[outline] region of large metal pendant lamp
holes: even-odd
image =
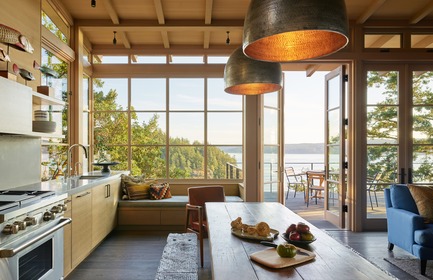
[[[345,4],[344,0],[251,0],[249,8],[244,22],[243,45],[244,54],[252,58],[267,61],[283,62],[316,58],[334,53],[348,45],[348,38],[349,30]]]
[[[254,95],[273,92],[281,89],[282,77],[282,72],[280,63],[259,61],[247,57],[243,54],[242,47],[238,47],[230,56],[225,67],[224,73],[225,91],[232,94]]]

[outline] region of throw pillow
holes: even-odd
[[[150,189],[150,198],[153,200],[157,200],[166,198],[170,198],[172,197],[169,185],[168,183],[163,183],[161,184],[151,184]]]
[[[406,184],[395,184],[390,187],[390,195],[391,203],[394,208],[403,209],[409,211],[413,213],[419,214],[416,203],[415,202],[411,193]]]
[[[132,200],[145,199],[149,199],[150,197],[149,191],[150,189],[151,184],[155,182],[152,181],[150,182],[143,182],[139,183],[131,182],[125,182],[125,188],[128,199]]]
[[[414,199],[418,209],[419,214],[424,218],[426,222],[430,223],[433,222],[433,187],[431,186],[409,185],[408,186],[408,187]]]
[[[140,183],[145,182],[145,180],[144,175],[139,176],[135,176],[129,175],[121,174],[121,188],[124,195],[124,196],[128,196],[128,193],[126,189],[126,183]]]

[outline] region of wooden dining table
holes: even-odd
[[[233,279],[237,280],[270,279],[328,279],[332,280],[343,279],[396,279],[362,257],[356,252],[340,243],[281,204],[274,202],[212,202],[206,204],[206,210],[208,225],[209,244],[211,260],[212,279],[217,280]],[[309,226],[316,239],[312,244],[299,246],[302,248],[312,252],[316,255],[314,259],[297,265],[281,268],[271,268],[251,260],[249,255],[269,248],[260,244],[260,241],[242,238],[232,234],[230,222],[238,217],[241,217],[244,224],[254,224],[264,221],[273,229],[279,232],[274,242],[278,244],[286,242],[281,235],[291,223],[305,222]],[[386,244],[378,244],[378,246],[386,246]]]

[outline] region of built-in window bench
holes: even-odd
[[[186,185],[182,185],[170,184],[170,189],[172,194],[171,198],[156,200],[144,199],[146,200],[119,200],[118,207],[118,229],[154,230],[185,231],[186,211],[185,209],[188,202],[187,189],[195,185],[190,184]],[[238,184],[217,184],[224,186],[225,193],[227,202],[243,202],[243,187]],[[202,184],[195,186],[202,186]]]

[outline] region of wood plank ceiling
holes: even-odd
[[[134,46],[152,46],[168,49],[179,46],[193,46],[205,49],[218,48],[226,46],[227,31],[230,32],[230,45],[239,46],[242,41],[243,22],[250,0],[244,0],[96,0],[96,7],[91,7],[90,0],[49,0],[68,12],[75,25],[81,26],[87,38],[92,45],[112,45],[113,37],[113,31],[117,31],[117,48],[130,48]],[[346,4],[349,20],[361,24],[371,20],[395,20],[404,21],[410,24],[416,24],[423,20],[433,20],[433,0],[346,0]],[[376,45],[381,42],[372,42]]]
[[[242,44],[243,23],[250,1],[246,0],[96,0],[96,7],[91,7],[91,0],[46,0],[59,10],[66,14],[65,18],[69,23],[80,27],[93,50],[127,51],[144,50],[170,54],[177,51],[221,54],[229,54],[238,46]],[[433,0],[345,0],[348,17],[351,23],[362,24],[378,21],[396,21],[408,24],[416,24],[433,21]],[[379,34],[366,38],[365,46],[378,48],[391,46],[400,38],[387,35],[383,36]],[[418,47],[433,47],[433,35],[426,35],[416,37]],[[114,30],[116,34],[117,44],[113,46],[113,34]],[[230,38],[230,45],[226,44],[228,34]]]

